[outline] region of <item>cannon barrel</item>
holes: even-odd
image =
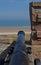
[[[18,33],[18,37],[16,43],[15,48],[12,55],[10,63],[10,65],[28,65],[28,59],[26,51],[25,38],[25,33],[23,31],[19,31]]]

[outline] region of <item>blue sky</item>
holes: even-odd
[[[19,23],[22,24],[25,26],[26,26],[26,24],[30,24],[29,19],[30,18],[29,15],[29,3],[35,1],[41,1],[41,0],[0,0],[0,26],[5,24],[4,23],[3,21],[5,20],[6,21],[8,20],[9,24],[11,19],[11,23],[13,19],[13,21],[16,20],[17,20],[16,22],[17,24],[16,25]],[[22,21],[22,23],[18,22],[17,21],[20,20],[24,20],[28,21],[25,23],[25,21],[24,21],[25,25],[23,23]],[[12,24],[10,24],[8,25],[7,23],[8,27],[10,25]],[[8,22],[4,22],[6,23]],[[2,21],[2,22],[1,23],[1,21]],[[6,27],[6,24],[5,25]]]

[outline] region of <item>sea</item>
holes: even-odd
[[[0,27],[9,27],[7,26],[13,27],[11,26],[16,27],[21,26],[19,27],[24,26],[30,26],[30,21],[28,20],[0,20]]]

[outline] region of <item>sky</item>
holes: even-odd
[[[34,2],[35,1],[35,2],[39,1],[40,3],[41,0],[4,0],[0,0],[0,26],[29,26],[30,25],[30,21],[29,10],[29,4],[30,2]]]

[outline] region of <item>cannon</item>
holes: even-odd
[[[25,35],[24,31],[19,31],[18,33],[18,37],[16,43],[13,53],[11,57],[11,61],[10,61],[9,65],[28,65],[28,58],[26,50],[25,39]]]
[[[41,63],[40,59],[35,59],[34,61],[34,65],[41,65]]]

